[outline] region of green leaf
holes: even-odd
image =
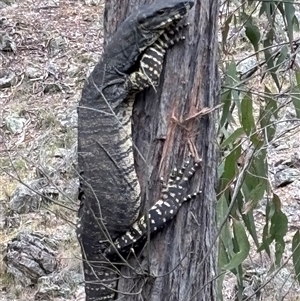
[[[221,274],[223,268],[229,261],[228,253],[232,252],[233,246],[232,248],[232,243],[230,231],[229,226],[227,220],[226,222],[223,228],[222,228],[218,245],[218,271],[220,275],[217,280],[217,290],[218,300],[223,300],[222,291],[223,283],[225,275],[226,274]],[[217,221],[218,227],[220,227],[220,223],[223,221],[226,216],[228,208],[226,199],[222,193],[222,195],[217,203],[216,209],[217,217]],[[229,241],[229,246],[228,244]]]
[[[273,216],[274,215],[276,211],[281,211],[281,201],[277,194],[276,195],[274,192],[272,201],[275,209],[274,214],[273,213],[272,218]]]
[[[293,24],[296,31],[299,31],[299,21],[297,17],[295,15],[293,19]]]
[[[271,219],[270,235],[272,240],[275,240],[275,264],[280,267],[280,264],[285,247],[284,236],[286,235],[288,228],[288,220],[286,216],[281,210],[281,202],[279,198],[275,193],[273,196],[273,203],[275,207],[275,211]]]
[[[262,199],[266,190],[266,188],[265,181],[261,181],[255,188],[251,190],[248,196],[249,198],[249,202],[251,199],[252,205],[253,207],[251,208],[255,209],[257,205],[258,201]]]
[[[259,247],[258,252],[260,252],[264,249],[270,258],[271,256],[270,248],[269,247],[272,241],[271,237],[270,239],[269,227],[269,223],[271,218],[274,212],[273,209],[268,199],[266,207],[265,221],[265,224],[263,230],[263,232],[262,245]]]
[[[252,94],[249,91],[244,97],[241,104],[242,114],[242,118],[241,122],[245,131],[245,132],[249,137],[253,131],[254,133],[255,128],[255,124],[253,114],[252,98]]]
[[[255,223],[254,224],[253,210],[248,210],[245,214],[244,210],[248,208],[245,208],[244,197],[245,193],[244,189],[242,189],[238,192],[237,197],[237,201],[239,213],[237,215],[233,215],[239,217],[237,216],[241,215],[245,225],[248,231],[252,237],[255,243],[257,248],[259,248],[259,243],[256,230]],[[247,192],[248,194],[250,193],[248,192]]]
[[[279,55],[277,59],[274,67],[272,71],[276,72],[281,65],[286,59],[288,56],[288,48],[287,46],[283,46],[280,50]]]
[[[219,301],[223,301],[223,283],[225,275],[224,272],[222,275],[222,267],[229,261],[228,258],[225,247],[224,246],[222,241],[220,240],[219,239],[218,258],[218,274],[220,275],[217,279],[217,296]]]
[[[221,129],[224,125],[226,121],[230,121],[230,119],[233,120],[231,114],[230,109],[233,97],[233,90],[227,87],[232,87],[238,83],[239,82],[238,73],[237,75],[236,65],[234,61],[232,61],[227,67],[225,71],[226,77],[224,85],[226,88],[222,92],[221,97],[221,101],[223,105],[222,115],[220,123],[220,127]]]
[[[243,282],[243,273],[242,264],[238,264],[237,268],[232,269],[231,272],[236,276],[237,286],[237,290],[236,297],[237,295],[237,300],[242,301],[243,299],[243,293],[244,289]],[[236,237],[235,234],[233,238],[234,252],[237,253],[240,251],[239,242]]]
[[[285,16],[287,23],[287,30],[290,43],[291,42],[293,41],[293,22],[295,15],[295,11],[294,4],[291,2],[294,2],[294,0],[284,1],[285,12]]]
[[[232,91],[233,90],[229,89],[224,93],[223,93],[221,97],[221,101],[224,105],[223,104],[222,115],[220,122],[220,127],[223,127],[225,123],[228,119],[229,115],[231,115],[230,111],[230,107],[232,98]]]
[[[275,127],[273,122],[277,117],[277,103],[274,99],[270,97],[271,93],[267,87],[265,85],[265,95],[264,100],[266,105],[264,107],[260,105],[260,125],[263,131],[262,132],[265,138],[265,141],[268,143],[273,140],[273,139],[275,135]]]
[[[264,149],[260,149],[259,153],[257,154],[256,155],[252,165],[251,166],[252,168],[253,165],[253,170],[251,169],[251,173],[252,172],[259,177],[258,179],[259,183],[263,183],[261,182],[267,183],[268,175],[267,153],[266,148],[265,147]]]
[[[228,223],[228,221],[226,221],[221,231],[221,235],[220,236],[226,251],[227,252],[229,256],[233,254],[233,248],[230,229]],[[217,203],[217,221],[219,229],[224,219],[227,219],[227,214],[228,208],[227,201],[224,195],[223,193],[221,197]]]
[[[270,51],[270,46],[272,46],[274,39],[274,30],[272,27],[268,33],[267,32],[266,38],[263,43],[264,49],[264,53],[267,66],[270,73],[278,89],[280,89],[280,84],[276,74],[273,70],[274,70],[274,61],[273,56]]]
[[[225,157],[224,171],[222,175],[220,175],[220,184],[219,191],[222,191],[228,189],[228,185],[234,178],[237,172],[237,164],[236,164],[241,154],[241,146],[236,146],[238,147],[234,147],[232,151],[228,154],[226,158]]]
[[[300,118],[300,71],[296,71],[295,73],[297,85],[292,88],[291,95],[292,101],[294,105],[296,113],[297,118]]]
[[[232,20],[233,16],[233,14],[231,14],[227,19],[221,29],[222,35],[222,47],[224,52],[225,50],[225,46],[227,45],[227,41],[228,33],[230,28],[230,24]]]
[[[233,220],[233,225],[234,235],[238,244],[239,250],[237,253],[235,253],[228,264],[224,266],[224,269],[229,270],[236,269],[247,257],[249,253],[250,249],[250,244],[247,237],[245,229],[242,223],[236,220]]]
[[[234,60],[228,65],[228,67],[225,74],[226,74],[226,77],[225,84],[231,86],[235,84],[239,81],[236,66],[236,64]]]
[[[253,211],[250,211],[246,214],[242,214],[242,218],[248,231],[252,237],[254,241],[257,248],[259,248],[259,243],[256,230],[253,214]]]
[[[254,201],[253,206],[256,203],[263,198],[264,193],[268,190],[268,169],[267,160],[266,155],[267,157],[266,148],[261,148],[263,149],[258,150],[253,158],[248,170],[249,172],[246,174],[244,183],[247,187],[247,191],[244,191],[245,198],[249,201]]]
[[[274,13],[275,8],[275,4],[273,2],[269,1],[262,1],[261,4],[260,13],[259,11],[259,16],[262,16],[263,13],[265,13],[271,25],[272,24],[274,23],[274,18],[276,15]]]
[[[293,261],[295,272],[297,279],[300,285],[300,234],[299,229],[295,234],[292,241],[292,245]]]
[[[245,32],[248,39],[249,39],[255,50],[256,51],[260,50],[259,49],[260,33],[260,32],[257,26],[253,25],[253,22],[251,17],[249,16],[245,24]]]
[[[229,145],[237,141],[237,139],[244,135],[245,135],[244,129],[243,128],[239,128],[233,132],[221,145],[222,148],[224,148]]]
[[[258,248],[258,252],[262,252],[260,251],[265,250],[269,257],[271,257],[270,246],[270,242],[271,244],[269,237],[269,224],[267,223],[265,223],[263,230],[263,234],[262,243],[260,247]]]

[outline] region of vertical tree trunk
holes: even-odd
[[[138,260],[134,258],[130,259],[131,267],[123,267],[122,272],[126,277],[119,282],[118,290],[126,294],[119,294],[120,300],[145,300],[150,301],[181,300],[216,300],[214,280],[216,269],[216,249],[212,246],[215,235],[215,205],[216,163],[215,130],[216,116],[215,112],[204,115],[198,113],[205,108],[214,108],[218,103],[218,95],[219,85],[217,69],[217,29],[218,1],[206,0],[195,0],[195,5],[188,15],[189,28],[185,30],[186,40],[174,46],[167,54],[164,70],[156,92],[152,87],[137,96],[134,112],[133,138],[139,152],[135,151],[136,168],[138,173],[145,201],[145,211],[159,199],[161,188],[160,177],[166,179],[174,167],[180,167],[189,150],[203,159],[202,167],[196,173],[192,181],[190,192],[202,189],[202,195],[183,205],[175,219],[165,227],[163,231],[157,234],[145,248]],[[134,0],[107,0],[104,20],[105,38],[107,42],[110,36],[129,13],[139,6],[154,1]]]

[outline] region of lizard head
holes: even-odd
[[[142,30],[146,32],[157,31],[162,31],[173,23],[181,19],[188,11],[194,4],[194,0],[168,0],[156,2],[151,5],[142,6],[138,12],[136,19]]]
[[[137,32],[139,37],[139,50],[142,51],[143,50],[155,42],[160,35],[169,27],[173,24],[175,24],[183,18],[194,4],[194,0],[161,0],[153,3],[149,5],[145,5],[141,7],[137,12],[135,19],[138,25],[137,28]]]
[[[121,73],[128,73],[128,70],[136,64],[139,56],[145,49],[153,44],[167,28],[176,23],[186,15],[189,10],[194,4],[194,0],[157,0],[154,3],[142,6],[131,14],[119,27],[105,49],[104,54],[107,58],[105,59],[108,65],[113,63],[114,69]]]

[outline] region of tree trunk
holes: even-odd
[[[149,209],[160,197],[161,185],[160,176],[166,180],[174,167],[179,167],[190,152],[203,159],[202,165],[193,178],[190,193],[202,189],[202,194],[195,199],[184,204],[175,218],[159,233],[152,238],[141,254],[137,254],[138,259],[132,258],[129,262],[132,267],[123,267],[122,272],[126,277],[119,281],[118,287],[120,300],[136,301],[141,300],[153,301],[172,300],[216,300],[216,295],[214,278],[216,274],[216,250],[212,243],[216,235],[215,226],[215,192],[217,161],[215,142],[216,133],[215,129],[216,119],[215,111],[204,115],[204,108],[214,108],[218,103],[219,83],[217,69],[217,29],[218,1],[204,0],[196,0],[193,8],[188,14],[189,27],[184,31],[186,40],[177,44],[168,51],[160,84],[155,92],[152,87],[137,96],[134,111],[133,139],[140,153],[135,151],[136,168],[142,188],[145,210]],[[106,42],[123,20],[137,7],[145,3],[145,0],[106,0],[104,25]]]

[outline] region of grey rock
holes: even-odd
[[[38,180],[27,181],[29,182],[24,182],[25,185],[24,185],[20,183],[18,187],[16,189],[11,196],[11,199],[9,205],[10,209],[20,214],[22,214],[38,210],[40,208],[41,200],[42,199],[40,195],[35,192],[39,190],[47,185],[47,182],[43,179],[36,179]]]
[[[4,32],[2,30],[0,33],[0,50],[3,51],[11,51],[15,52],[17,48],[17,47],[13,39]]]
[[[7,118],[5,119],[5,123],[8,130],[13,134],[18,134],[22,132],[24,127],[26,123],[26,119],[15,114],[14,114],[7,116]]]
[[[62,281],[54,281],[56,280],[54,276],[52,275],[50,276],[44,276],[39,278],[38,283],[38,291],[35,296],[35,300],[51,300],[56,297],[62,297],[66,298],[69,297],[72,291],[71,290],[67,283],[63,283]]]
[[[18,228],[20,225],[20,216],[15,212],[10,210],[6,210],[0,202],[0,230]]]
[[[69,128],[76,128],[77,126],[78,117],[77,114],[77,108],[70,108],[72,109],[68,109],[66,112],[60,113],[59,113],[57,117],[62,126]]]
[[[4,229],[5,227],[5,211],[6,213],[5,202],[2,200],[0,200],[0,230]]]
[[[288,165],[288,166],[296,168],[300,168],[300,152],[294,152],[294,153],[290,155],[290,157],[285,164],[285,161],[284,164]]]
[[[12,86],[16,84],[17,80],[16,74],[8,70],[0,70],[0,89],[7,88]]]
[[[78,198],[79,179],[80,178],[75,178],[68,181],[69,182],[65,186],[63,190],[64,198],[66,198],[68,201],[68,203],[74,204],[74,202],[77,202]]]
[[[289,149],[289,146],[288,145],[284,143],[276,144],[274,143],[273,145],[276,149],[276,151],[284,151]]]
[[[75,291],[79,283],[83,282],[83,278],[81,270],[70,270],[66,272],[55,272],[47,276],[40,277],[38,281],[38,290],[35,296],[35,300],[53,300],[53,298],[57,297],[70,298]]]
[[[99,0],[86,0],[84,1],[85,5],[92,6],[96,6],[100,4],[102,2]]]
[[[257,61],[255,57],[250,57],[246,59],[245,59],[238,65],[237,70],[240,74],[243,74],[248,72],[254,67],[257,65]]]
[[[41,178],[23,183],[26,185],[20,183],[16,189],[11,196],[11,199],[9,203],[9,209],[16,213],[21,214],[38,211],[42,205],[46,206],[52,203],[53,200],[64,200],[68,203],[75,204],[72,202],[77,201],[77,197],[79,184],[78,178],[67,180],[59,180],[59,178],[48,181],[46,178]]]
[[[0,0],[0,9],[7,7],[9,5],[11,5],[16,1],[12,0]]]
[[[66,42],[64,38],[60,36],[55,38],[54,38],[50,40],[48,48],[49,48],[50,55],[52,56],[52,57],[56,55],[62,51],[66,44]]]
[[[27,66],[25,70],[25,76],[26,74],[27,78],[32,79],[41,78],[43,75],[43,73],[39,68],[31,66]]]
[[[72,64],[74,65],[70,65],[67,71],[68,75],[73,78],[73,77],[77,77],[78,75],[82,71],[82,67]]]
[[[77,148],[74,144],[70,149],[60,148],[46,152],[41,155],[41,162],[38,168],[38,174],[42,177],[51,177],[53,184],[55,181],[57,186],[63,186],[66,184],[61,183],[63,178],[62,176],[66,174],[70,177],[72,175],[77,176],[77,173],[75,173],[75,168],[77,161]],[[57,181],[54,180],[57,179]]]
[[[282,187],[294,182],[295,180],[299,179],[300,175],[300,171],[297,169],[293,168],[289,168],[285,166],[281,165],[277,168],[277,169],[274,176],[276,189],[277,188]]]
[[[7,272],[13,276],[15,284],[18,286],[27,287],[33,284],[36,284],[39,278],[55,271],[57,267],[57,261],[55,255],[56,249],[52,247],[58,244],[55,238],[46,237],[38,233],[31,233],[21,232],[10,242],[8,243],[4,257],[4,261],[7,267]],[[51,241],[51,244],[48,242]]]

